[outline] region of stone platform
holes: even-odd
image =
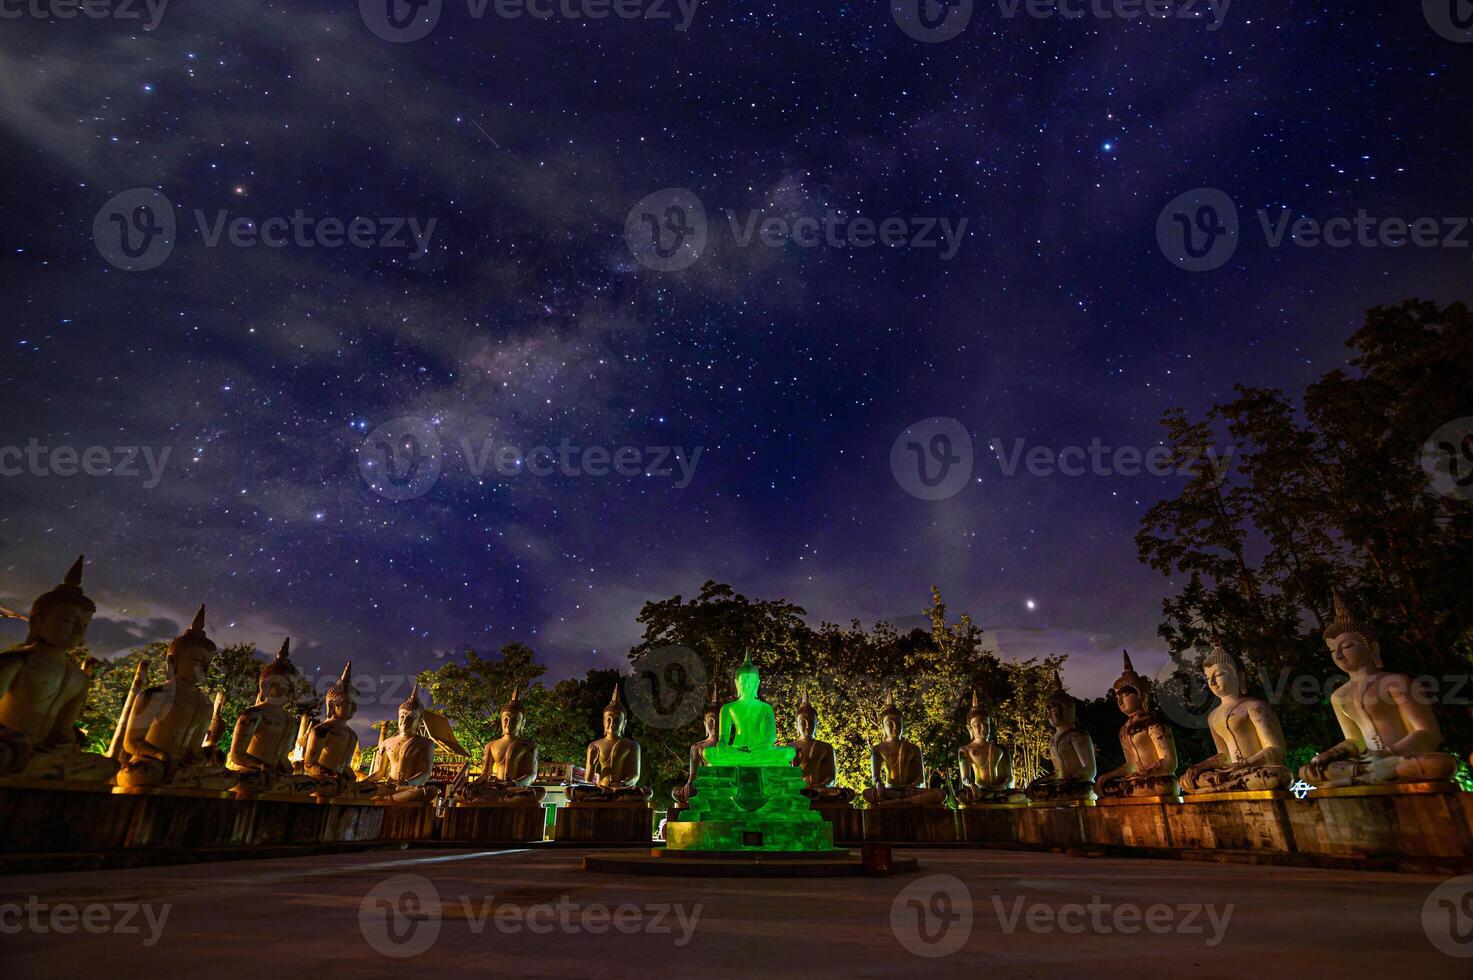
[[[943,805],[923,806],[889,806],[871,807],[862,811],[865,841],[884,841],[900,843],[951,843],[957,840],[956,818],[952,809]]]
[[[810,808],[821,815],[832,827],[832,840],[836,845],[859,845],[864,839],[863,812],[851,804],[821,805],[814,804]]]
[[[540,802],[530,804],[522,803],[485,802],[481,803],[458,804],[448,809],[443,820],[442,837],[446,840],[474,842],[534,842],[543,840],[545,831],[545,810]]]
[[[583,858],[583,871],[603,873],[688,877],[792,878],[837,877],[856,877],[865,873],[862,860],[846,849],[835,849],[827,853],[731,851],[684,851],[671,848],[656,848],[645,854],[618,853],[590,854]],[[892,862],[892,873],[909,874],[920,869],[916,859],[902,858]]]
[[[653,810],[647,802],[625,803],[570,803],[557,809],[553,840],[560,842],[637,842],[650,843],[653,836]],[[666,823],[667,835],[672,824]]]

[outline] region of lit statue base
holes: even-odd
[[[667,850],[739,852],[757,851],[820,854],[834,851],[832,827],[801,792],[806,787],[801,771],[788,764],[770,765],[708,765],[695,778],[696,794],[676,821],[665,824]]]
[[[433,840],[438,837],[439,824],[433,802],[397,802],[391,799],[376,798],[368,801],[371,806],[383,814],[381,837],[386,840],[416,841]]]
[[[863,811],[864,840],[869,841],[880,841],[900,843],[951,843],[957,840],[956,812],[942,804],[912,806],[890,805],[871,807]]]
[[[572,802],[557,809],[553,840],[561,842],[571,841],[592,843],[607,842],[651,842],[653,835],[653,812],[649,803],[638,799],[625,802]]]
[[[1026,799],[1020,802],[966,803],[957,810],[958,834],[959,840],[971,843],[1013,842],[1017,840],[1018,812],[1030,806]]]
[[[442,838],[449,841],[502,842],[534,842],[543,840],[545,833],[545,808],[534,801],[530,804],[522,801],[492,801],[457,805],[447,810],[444,818]]]

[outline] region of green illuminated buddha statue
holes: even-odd
[[[200,690],[217,647],[205,632],[205,608],[202,604],[189,628],[168,645],[165,684],[141,691],[123,723],[123,765],[116,778],[119,787],[165,787],[185,789],[226,790],[235,787],[240,775],[211,761],[205,754],[204,740],[214,712],[212,703]]]
[[[802,771],[805,783],[803,794],[819,806],[841,806],[851,804],[856,793],[851,788],[835,786],[837,775],[833,748],[831,744],[814,738],[818,717],[805,689],[795,715],[796,739],[787,744],[797,752],[793,763]]]
[[[1018,802],[1025,798],[1021,790],[1013,789],[1013,770],[1008,751],[994,741],[994,731],[990,716],[974,690],[972,697],[971,708],[967,716],[967,727],[972,737],[971,741],[960,748],[958,754],[961,786],[956,795],[963,804],[990,804]]]
[[[538,773],[538,749],[535,741],[524,736],[525,712],[517,687],[501,710],[501,737],[490,741],[484,747],[482,772],[473,780],[462,786],[456,796],[464,803],[484,802],[538,804],[547,792],[544,788],[531,785]]]
[[[293,701],[301,685],[301,675],[290,659],[290,641],[288,636],[274,660],[262,667],[258,681],[258,699],[256,704],[242,711],[236,723],[226,763],[229,769],[240,774],[239,789],[308,794],[317,789],[317,780],[310,776],[294,773],[290,756],[295,746],[298,724],[285,712],[284,705]]]
[[[1450,780],[1457,770],[1457,759],[1440,751],[1442,736],[1432,705],[1413,691],[1411,678],[1383,670],[1379,642],[1372,629],[1354,618],[1339,593],[1334,594],[1335,617],[1323,634],[1335,663],[1350,678],[1333,692],[1330,700],[1345,737],[1340,743],[1314,756],[1301,770],[1300,778],[1320,788]]]
[[[1189,768],[1181,780],[1183,791],[1189,794],[1286,790],[1291,781],[1291,774],[1284,764],[1287,748],[1285,737],[1274,707],[1268,701],[1248,696],[1244,671],[1214,634],[1212,652],[1202,663],[1209,690],[1220,700],[1208,715],[1208,723],[1217,751],[1215,755]]]
[[[719,732],[717,744],[705,750],[705,758],[708,765],[781,766],[791,768],[795,754],[793,747],[776,745],[777,726],[774,712],[771,706],[757,698],[760,682],[758,672],[749,654],[734,675],[738,699],[722,705],[719,714]]]
[[[1094,782],[1097,768],[1095,747],[1089,735],[1076,725],[1077,703],[1064,689],[1059,672],[1054,673],[1054,689],[1046,703],[1048,719],[1055,729],[1048,746],[1052,772],[1034,779],[1026,789],[1027,798],[1034,803],[1089,801],[1095,800]]]
[[[1124,672],[1114,686],[1113,692],[1120,710],[1127,716],[1119,735],[1124,761],[1121,766],[1098,777],[1095,790],[1104,798],[1175,796],[1180,792],[1177,775],[1178,761],[1173,732],[1164,720],[1151,708],[1151,681],[1135,672],[1128,653],[1124,652]]]
[[[68,654],[82,645],[96,607],[81,589],[83,558],[79,556],[67,573],[62,584],[37,598],[30,609],[26,641],[0,654],[0,774],[26,779],[67,780],[105,784],[119,768],[113,759],[82,750],[75,725],[87,697],[90,679]]]
[[[707,764],[705,756],[706,750],[717,745],[721,705],[717,700],[717,682],[713,679],[709,702],[705,706],[702,713],[702,721],[705,737],[700,741],[690,746],[688,779],[685,785],[672,789],[672,796],[674,800],[672,811],[678,811],[687,807],[695,791],[695,780],[697,775]]]
[[[355,716],[357,707],[351,680],[351,660],[345,666],[340,677],[328,690],[325,697],[326,719],[312,727],[309,733],[303,761],[304,772],[318,782],[317,795],[342,798],[361,798],[374,796],[379,785],[369,780],[360,780],[353,767],[359,746],[359,737],[348,723]]]
[[[945,803],[945,791],[924,786],[926,771],[921,747],[903,738],[903,716],[895,704],[893,691],[889,691],[879,716],[883,739],[871,749],[871,774],[874,785],[864,791],[864,798],[872,806],[894,807],[940,805]]]
[[[641,749],[637,742],[622,735],[627,725],[627,712],[621,701],[617,682],[602,716],[604,736],[588,744],[585,762],[585,773],[590,782],[571,784],[566,791],[571,803],[623,803],[640,804],[651,795],[652,789],[635,785],[640,777],[642,765]]]
[[[418,698],[419,686],[416,682],[408,699],[398,707],[398,734],[383,741],[379,747],[377,766],[372,778],[378,785],[378,799],[399,803],[420,803],[433,802],[439,798],[440,787],[428,784],[433,773],[436,744],[432,739],[422,733],[425,708]]]

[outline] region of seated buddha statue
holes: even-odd
[[[1209,690],[1220,700],[1208,715],[1208,723],[1217,751],[1215,755],[1190,767],[1181,779],[1182,790],[1189,794],[1283,790],[1291,784],[1291,774],[1284,764],[1287,748],[1285,737],[1274,707],[1268,701],[1247,696],[1245,672],[1214,634],[1212,651],[1202,664]]]
[[[890,690],[878,717],[883,739],[871,748],[871,774],[874,785],[863,792],[864,799],[872,806],[886,807],[940,805],[945,803],[945,792],[923,785],[927,772],[920,746],[903,739],[903,717],[894,702],[894,693]]]
[[[370,778],[378,784],[377,798],[391,802],[406,803],[434,802],[439,796],[439,787],[427,785],[433,773],[436,742],[421,732],[425,708],[418,698],[419,686],[416,682],[409,697],[398,707],[398,730],[396,735],[380,742],[376,770]]]
[[[627,712],[620,699],[619,687],[616,683],[609,703],[602,712],[604,736],[588,744],[585,762],[585,772],[589,782],[571,784],[566,791],[570,803],[603,803],[614,802],[638,804],[648,799],[651,794],[650,788],[635,786],[641,775],[641,749],[637,742],[623,736],[627,723]]]
[[[705,754],[706,750],[716,745],[721,705],[717,700],[717,682],[713,679],[709,702],[705,706],[702,713],[702,723],[704,731],[704,739],[690,746],[688,777],[687,783],[672,790],[672,796],[675,802],[671,809],[675,811],[686,809],[695,793],[695,782],[698,772],[707,765]]]
[[[1052,772],[1038,777],[1030,782],[1025,792],[1031,802],[1039,803],[1095,799],[1094,784],[1097,768],[1095,748],[1090,736],[1076,725],[1077,703],[1064,689],[1059,674],[1054,672],[1054,689],[1046,703],[1048,721],[1055,727],[1048,746]]]
[[[116,780],[120,787],[165,787],[189,789],[226,790],[235,787],[240,775],[206,758],[203,742],[213,714],[212,702],[199,690],[217,647],[205,632],[205,608],[202,604],[188,629],[170,643],[167,651],[165,684],[140,691],[123,723],[123,763]]]
[[[60,585],[37,598],[31,606],[25,642],[0,654],[0,776],[9,775],[24,779],[67,780],[104,784],[119,768],[112,758],[84,751],[77,738],[75,725],[86,699],[91,680],[68,654],[84,645],[86,632],[96,608],[81,588],[84,559],[79,556]]]
[[[351,679],[351,660],[345,666],[339,679],[327,690],[325,698],[325,720],[313,726],[309,733],[303,760],[303,772],[317,781],[316,793],[321,796],[341,798],[361,798],[375,795],[379,785],[371,781],[359,779],[354,767],[359,745],[358,735],[348,723],[355,716],[357,706]]]
[[[1013,771],[1009,753],[994,740],[994,728],[990,717],[974,690],[970,709],[966,721],[972,741],[960,747],[958,754],[961,786],[957,794],[959,801],[965,804],[990,804],[1016,802],[1025,799],[1022,791],[1013,787]]]
[[[308,775],[295,773],[290,757],[297,742],[298,722],[287,714],[283,706],[293,701],[301,686],[301,675],[290,659],[290,637],[284,641],[275,659],[263,666],[258,676],[258,698],[255,704],[241,712],[235,726],[226,763],[228,768],[240,774],[238,789],[308,794],[317,789],[317,780]]]
[[[705,750],[705,761],[712,766],[791,767],[796,753],[793,748],[776,744],[777,729],[775,713],[771,706],[758,698],[760,683],[758,671],[748,654],[736,671],[734,678],[738,699],[723,704],[719,710],[717,744]]]
[[[1457,769],[1457,759],[1440,751],[1443,736],[1431,705],[1413,692],[1410,678],[1383,669],[1378,638],[1370,626],[1355,619],[1338,592],[1334,597],[1335,617],[1323,634],[1336,666],[1348,675],[1348,681],[1333,692],[1330,700],[1345,739],[1315,756],[1300,770],[1300,778],[1320,788],[1412,782],[1451,780]]]
[[[1113,687],[1116,703],[1127,718],[1118,735],[1125,760],[1121,766],[1096,778],[1096,790],[1102,798],[1174,796],[1179,795],[1178,761],[1173,733],[1166,721],[1154,712],[1150,699],[1151,681],[1135,672],[1127,651],[1124,655],[1124,671]]]
[[[852,789],[835,785],[837,774],[832,744],[814,738],[818,717],[805,689],[795,715],[796,740],[786,744],[795,750],[794,764],[800,768],[806,785],[801,792],[817,805],[846,805],[852,803],[855,793]]]
[[[533,805],[542,801],[546,791],[543,787],[531,786],[538,774],[538,749],[535,741],[524,736],[525,710],[516,688],[501,710],[501,737],[490,741],[484,747],[482,772],[474,779],[461,786],[456,796],[463,803],[484,802],[503,802]]]

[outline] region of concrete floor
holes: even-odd
[[[1473,959],[1456,959],[1435,949],[1429,931],[1452,935],[1434,910],[1424,926],[1424,904],[1441,880],[1431,877],[958,849],[914,851],[922,872],[900,878],[782,880],[649,878],[584,874],[578,850],[489,852],[423,850],[0,878],[0,972],[6,977],[334,977],[380,976],[400,969],[439,976],[758,977],[900,976],[1115,977],[1360,977],[1399,980],[1473,976]],[[429,948],[410,959],[383,954],[412,951],[416,943]],[[401,896],[429,887],[419,902]],[[1142,915],[1159,931],[1143,931]]]

